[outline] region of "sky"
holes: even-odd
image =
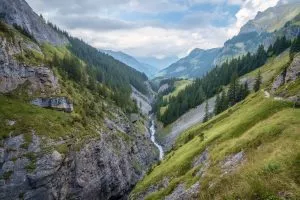
[[[238,34],[240,28],[249,20],[254,18],[259,11],[263,11],[270,7],[275,6],[279,0],[50,0],[26,0],[36,13],[43,15],[47,19],[73,35],[82,39],[96,48],[107,49],[125,52],[136,57],[154,57],[159,59],[176,56],[181,57],[185,56],[194,48],[208,49],[222,46],[226,40]]]

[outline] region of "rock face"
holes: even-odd
[[[151,112],[152,108],[151,104],[152,98],[150,97],[148,97],[139,92],[137,89],[132,86],[132,91],[131,98],[135,100],[142,113],[142,114],[147,115]]]
[[[169,84],[165,83],[167,84],[163,84],[162,87],[161,85],[158,91],[159,94],[165,91],[170,87]]]
[[[30,7],[25,0],[0,0],[0,18],[4,20],[7,23],[11,25],[16,24],[24,29],[34,36],[35,39],[40,42],[46,42],[50,43],[54,45],[60,45],[68,43],[68,41],[66,37],[62,35],[57,32],[51,27],[46,24],[45,20],[36,14]]]
[[[73,109],[73,104],[65,97],[52,97],[48,98],[37,98],[31,101],[31,104],[41,107],[45,108],[49,108],[61,111],[70,112],[68,113],[73,112],[74,108]]]
[[[65,154],[59,153],[55,148],[56,145],[63,144],[67,142],[63,140],[58,142],[53,141],[46,138],[38,136],[32,131],[32,141],[26,145],[25,135],[21,134],[1,141],[3,146],[0,149],[0,199],[6,200],[15,199],[41,199],[45,200],[64,199],[97,199],[101,200],[116,199],[127,199],[127,194],[155,160],[159,158],[154,146],[150,141],[148,133],[145,135],[137,133],[132,129],[127,133],[121,132],[134,140],[126,140],[122,137],[115,137],[120,131],[112,127],[131,127],[130,123],[126,119],[122,126],[113,122],[111,130],[101,133],[101,139],[92,139],[88,141],[78,150],[69,145],[68,150]],[[42,150],[50,145],[55,149],[45,154],[45,151]]]
[[[300,77],[300,54],[299,54],[294,57],[293,61],[289,67],[286,72],[285,81],[287,83],[291,81],[294,81]]]
[[[275,92],[279,87],[288,83],[294,81],[300,77],[300,54],[296,54],[290,66],[277,76],[272,85],[272,92]]]
[[[26,82],[27,84],[28,93],[34,93],[36,92],[40,94],[55,94],[59,89],[58,81],[53,72],[49,68],[42,66],[29,66],[25,64],[19,63],[14,57],[22,52],[22,48],[29,48],[35,51],[39,51],[39,47],[31,43],[27,44],[20,41],[18,45],[13,44],[5,38],[0,37],[0,93],[7,93],[13,91]]]
[[[205,104],[207,103],[204,103],[200,105],[193,109],[192,109],[185,114],[183,115],[173,123],[170,126],[170,132],[159,141],[162,145],[165,151],[167,151],[171,149],[177,138],[181,133],[194,125],[203,121],[205,114]],[[212,113],[214,108],[215,104],[216,97],[214,97],[208,100],[209,108],[209,112]],[[161,134],[160,130],[158,130],[158,134]]]

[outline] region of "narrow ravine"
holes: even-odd
[[[159,150],[159,159],[162,160],[164,156],[164,152],[162,146],[157,143],[156,140],[155,135],[156,133],[155,122],[152,118],[151,123],[150,129],[151,135],[151,140],[154,144]]]

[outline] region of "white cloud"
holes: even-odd
[[[145,27],[141,28],[128,30],[117,30],[104,33],[87,30],[78,29],[71,31],[72,34],[79,37],[83,37],[87,42],[91,43],[96,47],[100,48],[125,51],[133,55],[141,57],[151,55],[160,58],[173,55],[184,56],[194,48],[198,47],[206,49],[207,48],[217,47],[222,45],[224,41],[224,37],[227,33],[225,28],[221,29],[213,27],[208,27],[203,29],[185,30],[168,29],[152,27]]]
[[[40,13],[42,13],[49,19],[68,31],[73,35],[83,39],[95,47],[102,48],[125,51],[135,56],[153,56],[161,58],[168,56],[184,56],[195,47],[205,49],[222,46],[225,41],[238,33],[239,29],[249,20],[254,18],[258,11],[262,11],[272,6],[275,6],[279,0],[153,0],[149,1],[139,0],[76,0],[27,0],[34,9]],[[163,21],[147,21],[147,19],[134,22],[123,20],[120,16],[124,13],[141,13],[155,15],[174,11],[182,13],[186,12],[181,20],[173,22],[175,24],[169,24]],[[203,4],[212,4],[216,7],[215,12],[203,12],[189,11],[189,7]],[[240,10],[236,13],[236,18],[220,9],[224,5],[236,5],[240,6]],[[212,27],[211,20],[217,21],[220,19],[227,19],[231,23],[225,27]]]
[[[240,10],[237,12],[236,16],[237,20],[235,24],[230,28],[228,29],[229,35],[235,35],[239,32],[240,28],[244,25],[250,20],[254,19],[258,12],[262,12],[269,8],[269,7],[273,7],[276,6],[279,1],[280,0],[247,0],[243,2],[243,3]]]

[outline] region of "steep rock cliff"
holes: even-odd
[[[51,27],[46,24],[45,20],[36,14],[30,7],[25,0],[0,0],[0,19],[3,19],[7,23],[11,25],[15,24],[21,27],[32,35],[33,35],[36,40],[40,42],[46,42],[50,43],[54,45],[60,45],[68,43],[68,41],[66,37],[57,32]]]

